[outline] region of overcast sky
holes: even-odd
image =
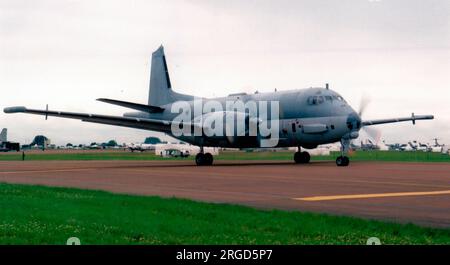
[[[143,103],[147,103],[150,55],[160,44],[164,45],[173,88],[178,92],[208,97],[221,96],[236,92],[268,91],[322,86],[327,82],[357,110],[363,95],[371,100],[362,119],[384,118],[422,114],[435,114],[435,120],[419,122],[414,127],[409,123],[379,126],[383,138],[390,142],[416,139],[431,143],[431,138],[437,137],[450,145],[450,0],[403,0],[269,1],[219,1],[68,1],[0,0],[0,107],[23,105],[34,108],[44,108],[47,103],[51,109],[119,115],[128,110],[96,101],[99,96]],[[19,114],[11,115],[0,112],[0,127],[8,127],[10,141],[30,142],[36,134],[45,134],[56,144],[102,142],[115,138],[119,143],[141,141],[148,135],[162,135],[151,132],[50,117],[46,122],[42,116]]]

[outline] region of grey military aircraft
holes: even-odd
[[[257,148],[264,147],[298,147],[298,151],[294,155],[294,162],[303,164],[310,162],[310,156],[308,152],[301,149],[314,149],[319,145],[337,142],[341,142],[341,154],[336,160],[337,166],[349,166],[349,159],[346,155],[352,139],[358,138],[359,130],[367,126],[407,121],[411,121],[414,125],[416,120],[434,119],[433,115],[413,115],[409,117],[373,120],[361,120],[362,111],[357,112],[337,93],[329,88],[328,84],[324,87],[250,94],[243,93],[233,94],[226,97],[209,99],[173,92],[163,47],[162,46],[152,53],[148,104],[142,104],[112,99],[101,98],[96,100],[135,110],[135,112],[124,113],[123,116],[116,116],[58,111],[49,110],[48,105],[45,110],[30,109],[22,106],[5,108],[4,113],[26,113],[50,116],[77,119],[82,121],[142,129],[162,132],[186,142],[200,146],[201,150],[195,159],[197,165],[212,165],[213,161],[212,154],[203,152],[203,147]],[[209,117],[227,118],[232,116],[245,124],[244,131],[237,132],[239,126],[234,126],[228,131],[229,125],[225,124],[226,133],[222,135],[214,134],[176,134],[173,130],[174,126],[180,128],[200,129],[201,133],[210,130],[211,126],[201,122]],[[265,101],[278,102],[278,116],[267,116],[263,120],[254,113],[245,109],[239,112],[234,108],[230,109],[225,106],[229,101],[234,102],[240,101],[244,103],[253,102],[259,103]],[[189,106],[193,107],[199,99],[204,106],[211,102],[218,102],[225,108],[219,111],[215,108],[208,111],[203,109],[199,112],[185,111],[191,120],[177,120],[181,110],[173,107],[180,102],[185,102]],[[271,131],[263,135],[260,125],[269,122],[276,125],[277,131]],[[270,146],[262,143],[269,138],[276,139],[276,143]],[[251,133],[249,128],[256,124],[256,133]],[[262,106],[256,104],[258,113],[262,110]]]

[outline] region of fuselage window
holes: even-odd
[[[296,127],[295,123],[292,123],[292,130],[295,134],[296,130]]]

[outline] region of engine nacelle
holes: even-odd
[[[251,141],[256,146],[258,131],[258,119],[250,117],[248,113],[225,111],[220,112],[214,112],[206,113],[199,117],[194,118],[193,122],[197,124],[201,124],[203,136],[204,137],[215,139],[226,139],[229,144],[237,147],[245,143],[248,145]]]

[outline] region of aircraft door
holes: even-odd
[[[300,141],[301,133],[301,129],[299,126],[299,121],[297,120],[292,120],[290,123],[291,138],[291,142],[292,144],[296,144]]]

